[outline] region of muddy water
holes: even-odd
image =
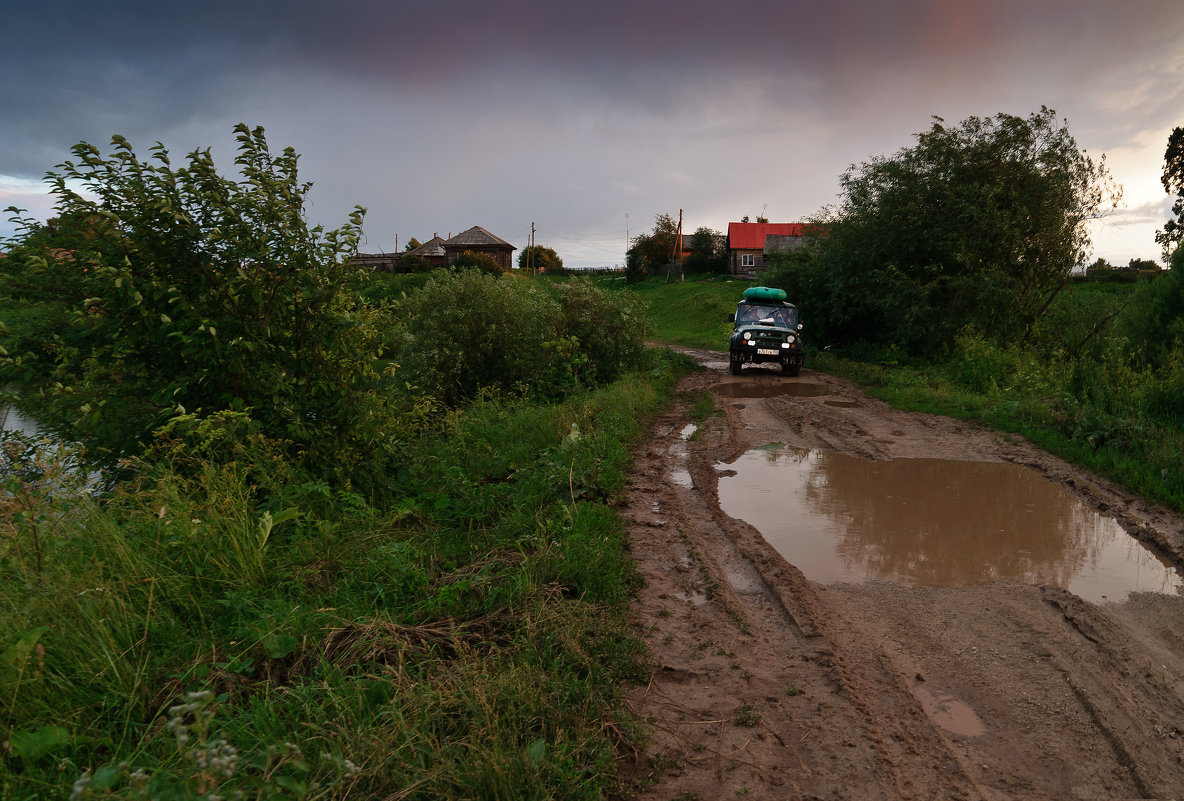
[[[670,458],[671,467],[669,475],[671,480],[678,485],[687,489],[693,489],[694,485],[693,479],[686,466],[688,455],[686,443],[697,430],[697,425],[689,424],[683,428],[677,441],[667,449],[667,453]]]
[[[733,382],[720,384],[716,390],[722,397],[737,398],[765,398],[782,396],[795,397],[815,397],[830,394],[834,391],[825,385],[817,383],[796,381],[783,378],[780,373],[769,372],[766,377],[741,379]]]
[[[827,451],[774,446],[747,452],[732,464],[720,464],[719,495],[723,512],[754,525],[777,550],[809,578],[821,582],[888,580],[919,586],[974,586],[1000,579],[1056,585],[1094,602],[1123,600],[1131,591],[1179,592],[1182,578],[1111,519],[1091,510],[1059,486],[1030,469],[1006,463],[909,459],[871,461]]]

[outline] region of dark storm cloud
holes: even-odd
[[[555,230],[607,230],[631,210],[643,226],[658,211],[694,208],[698,223],[722,228],[731,216],[768,210],[779,218],[802,217],[833,199],[838,174],[849,164],[906,147],[934,114],[952,119],[1003,112],[1025,115],[1047,104],[1068,117],[1078,142],[1092,151],[1115,150],[1112,166],[1134,171],[1117,179],[1135,187],[1184,107],[1184,7],[1176,0],[1121,3],[1108,0],[840,0],[836,2],[663,0],[370,2],[311,0],[89,3],[42,0],[2,12],[0,177],[38,178],[82,138],[100,145],[118,131],[144,151],[159,138],[176,151],[228,144],[230,126],[239,120],[267,126],[270,140],[303,153],[302,172],[317,183],[317,209],[332,225],[354,201],[368,206],[376,240],[479,223],[526,229],[536,215],[550,215]],[[1136,204],[1159,202],[1145,190]]]

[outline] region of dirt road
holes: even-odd
[[[753,527],[720,511],[718,486],[728,467],[744,453],[772,443],[848,454],[872,460],[924,458],[1020,464],[1043,474],[1180,564],[1184,562],[1184,521],[1022,442],[945,418],[895,411],[842,380],[806,370],[796,379],[747,370],[742,378],[728,376],[723,354],[693,352],[709,369],[685,379],[683,390],[713,392],[719,410],[690,436],[685,408],[673,410],[657,424],[648,446],[639,455],[626,506],[633,551],[647,584],[634,605],[636,623],[652,654],[652,679],[628,698],[633,709],[654,724],[652,741],[624,767],[645,783],[644,799],[1159,799],[1184,798],[1184,597],[1139,592],[1119,603],[1092,603],[1054,585],[1004,581],[965,587],[906,586],[889,582],[823,584],[809,580]],[[755,381],[821,384],[826,392],[812,397],[737,397],[729,386]]]

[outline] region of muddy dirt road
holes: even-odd
[[[657,423],[649,445],[640,452],[625,508],[633,551],[647,583],[634,606],[635,621],[652,655],[652,680],[630,694],[629,705],[654,725],[647,749],[626,760],[625,771],[647,782],[645,799],[1184,799],[1184,600],[1172,586],[1088,600],[1064,588],[1067,570],[1033,568],[1015,578],[971,580],[964,586],[932,586],[916,578],[830,583],[810,579],[751,525],[720,509],[720,487],[735,474],[742,456],[763,448],[796,454],[835,453],[875,464],[915,459],[1020,465],[1026,474],[1041,474],[1092,514],[1098,512],[1157,549],[1163,562],[1180,564],[1184,555],[1184,521],[1019,441],[944,418],[895,411],[845,381],[806,370],[795,379],[749,367],[740,378],[727,375],[725,355],[693,352],[708,369],[685,380],[683,390],[714,392],[719,412],[695,428],[677,407]],[[910,560],[923,562],[960,524],[939,518]],[[847,499],[885,492],[878,484],[860,479]],[[812,385],[814,391],[785,396],[774,388],[788,382]],[[796,491],[789,484],[764,496],[774,507]],[[860,510],[831,510],[831,519],[856,520]],[[996,506],[1007,509],[1015,499],[998,496]]]

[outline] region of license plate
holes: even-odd
[[[762,348],[757,348],[757,355],[772,355],[774,356],[779,355],[780,351],[776,349]]]

